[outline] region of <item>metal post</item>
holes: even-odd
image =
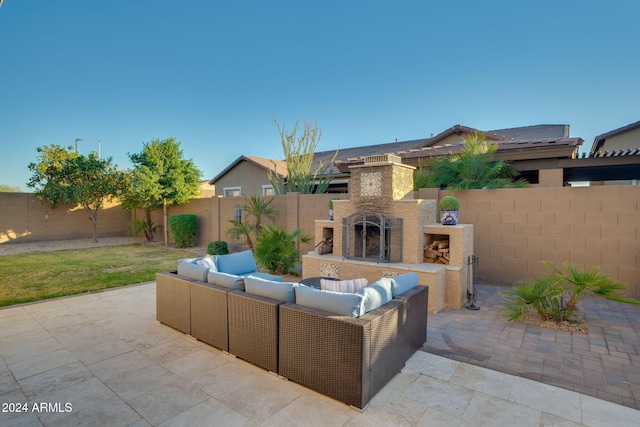
[[[475,286],[476,274],[476,270],[478,262],[478,257],[474,255],[470,255],[467,259],[467,302],[464,307],[470,310],[480,310],[480,307],[476,303],[476,293]]]

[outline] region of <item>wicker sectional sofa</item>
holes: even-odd
[[[363,409],[377,392],[404,367],[406,360],[426,342],[428,287],[419,285],[394,298],[387,303],[359,317],[339,315],[289,302],[281,301],[178,276],[176,272],[161,272],[156,274],[157,320],[165,324],[245,360],[356,408]]]

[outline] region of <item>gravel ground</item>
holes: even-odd
[[[156,242],[148,243],[138,238],[126,237],[104,237],[98,239],[98,242],[93,242],[92,238],[84,239],[54,240],[26,243],[4,243],[0,244],[0,256],[25,253],[80,249],[93,247],[112,246],[123,245],[137,243],[159,246],[163,246],[163,242]],[[198,254],[206,254],[206,247],[194,247],[183,249]]]

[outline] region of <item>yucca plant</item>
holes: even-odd
[[[153,242],[153,235],[157,230],[162,228],[162,226],[156,224],[151,220],[149,215],[149,219],[145,221],[137,218],[129,222],[127,234],[131,235],[133,237],[138,237],[143,234],[148,242]]]
[[[301,242],[307,243],[311,241],[310,237],[303,234],[301,228],[289,233],[285,228],[271,225],[263,225],[262,230],[257,239],[254,254],[258,266],[265,269],[272,274],[285,274],[290,273],[299,259],[300,255],[297,245],[298,237]]]

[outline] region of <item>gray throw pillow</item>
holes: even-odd
[[[245,286],[244,277],[210,270],[207,277],[209,283],[215,284],[227,288],[237,290],[245,290]]]
[[[320,290],[302,285],[297,285],[295,289],[296,304],[303,306],[325,311],[340,315],[354,317],[358,317],[364,314],[364,295],[355,293],[342,293],[330,291]]]
[[[205,282],[207,281],[207,275],[209,268],[204,266],[200,266],[192,262],[185,261],[183,260],[178,263],[177,275],[185,277],[191,279],[200,281]]]
[[[387,303],[392,300],[392,280],[388,278],[382,278],[372,284],[361,289],[358,293],[359,293],[365,296],[365,300],[364,304],[365,308],[365,313],[369,312]]]
[[[248,293],[280,301],[289,302],[295,302],[295,298],[294,289],[298,284],[287,282],[280,282],[267,280],[253,276],[247,276],[244,278],[245,284],[245,291]]]
[[[418,285],[418,276],[414,271],[409,273],[403,274],[392,278],[392,289],[393,297],[398,296]]]

